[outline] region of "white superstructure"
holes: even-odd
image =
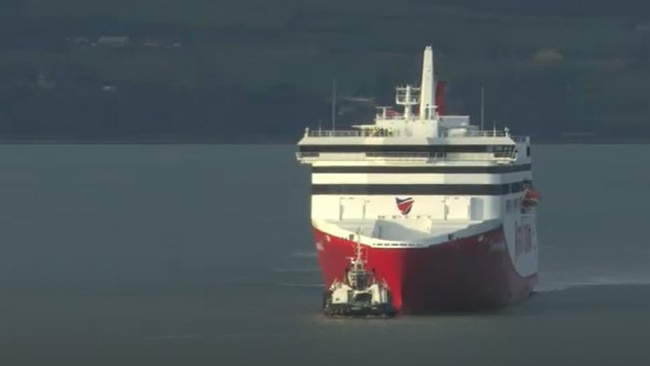
[[[532,184],[530,138],[511,135],[508,129],[479,130],[465,115],[442,115],[437,111],[432,48],[428,46],[424,51],[421,84],[418,88],[408,85],[396,87],[396,103],[404,108],[400,113],[383,106],[372,124],[353,126],[354,130],[307,130],[299,143],[297,157],[301,162],[312,166],[311,216],[314,228],[335,236],[345,238],[361,229],[363,244],[376,248],[422,248],[481,233],[502,225],[505,233],[507,247],[493,250],[507,250],[519,275],[528,276],[537,272],[537,249],[535,207],[524,207],[522,203],[527,187]]]

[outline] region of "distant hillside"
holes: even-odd
[[[336,78],[339,95],[376,97],[376,104],[391,103],[394,83],[417,82],[422,47],[427,44],[435,46],[437,74],[449,82],[449,103],[452,112],[478,115],[480,86],[487,90],[486,111],[488,120],[549,140],[576,134],[622,138],[650,136],[646,98],[650,93],[650,3],[634,0],[622,0],[614,3],[597,0],[584,7],[582,1],[484,0],[412,0],[396,6],[394,1],[380,0],[372,1],[224,0],[216,2],[189,0],[181,6],[173,0],[74,1],[16,0],[0,3],[0,132],[5,136],[87,139],[166,139],[236,141],[292,141],[306,126],[329,120],[329,98],[332,80]],[[340,124],[372,117],[372,104],[339,103]]]

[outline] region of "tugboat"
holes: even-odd
[[[385,281],[380,281],[376,278],[374,268],[372,273],[365,268],[365,262],[362,257],[362,248],[360,242],[360,234],[358,231],[355,252],[355,257],[350,257],[350,267],[345,269],[342,281],[335,279],[328,290],[323,295],[323,311],[328,316],[357,317],[381,317],[386,318],[395,316],[397,312],[392,303],[391,294]]]

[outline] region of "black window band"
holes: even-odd
[[[312,184],[312,195],[484,195],[488,196],[503,195],[521,192],[525,183],[531,183],[528,181],[502,184],[424,184],[420,185],[408,184]]]
[[[531,164],[520,164],[518,165],[486,166],[412,166],[408,167],[392,166],[319,166],[312,167],[312,173],[347,173],[370,174],[374,173],[393,174],[425,174],[430,173],[453,174],[466,174],[479,173],[498,174],[529,171],[533,168]]]

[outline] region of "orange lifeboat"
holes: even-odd
[[[536,190],[531,187],[529,187],[525,189],[524,194],[522,201],[522,206],[525,208],[529,208],[537,205],[541,199],[541,194]]]

